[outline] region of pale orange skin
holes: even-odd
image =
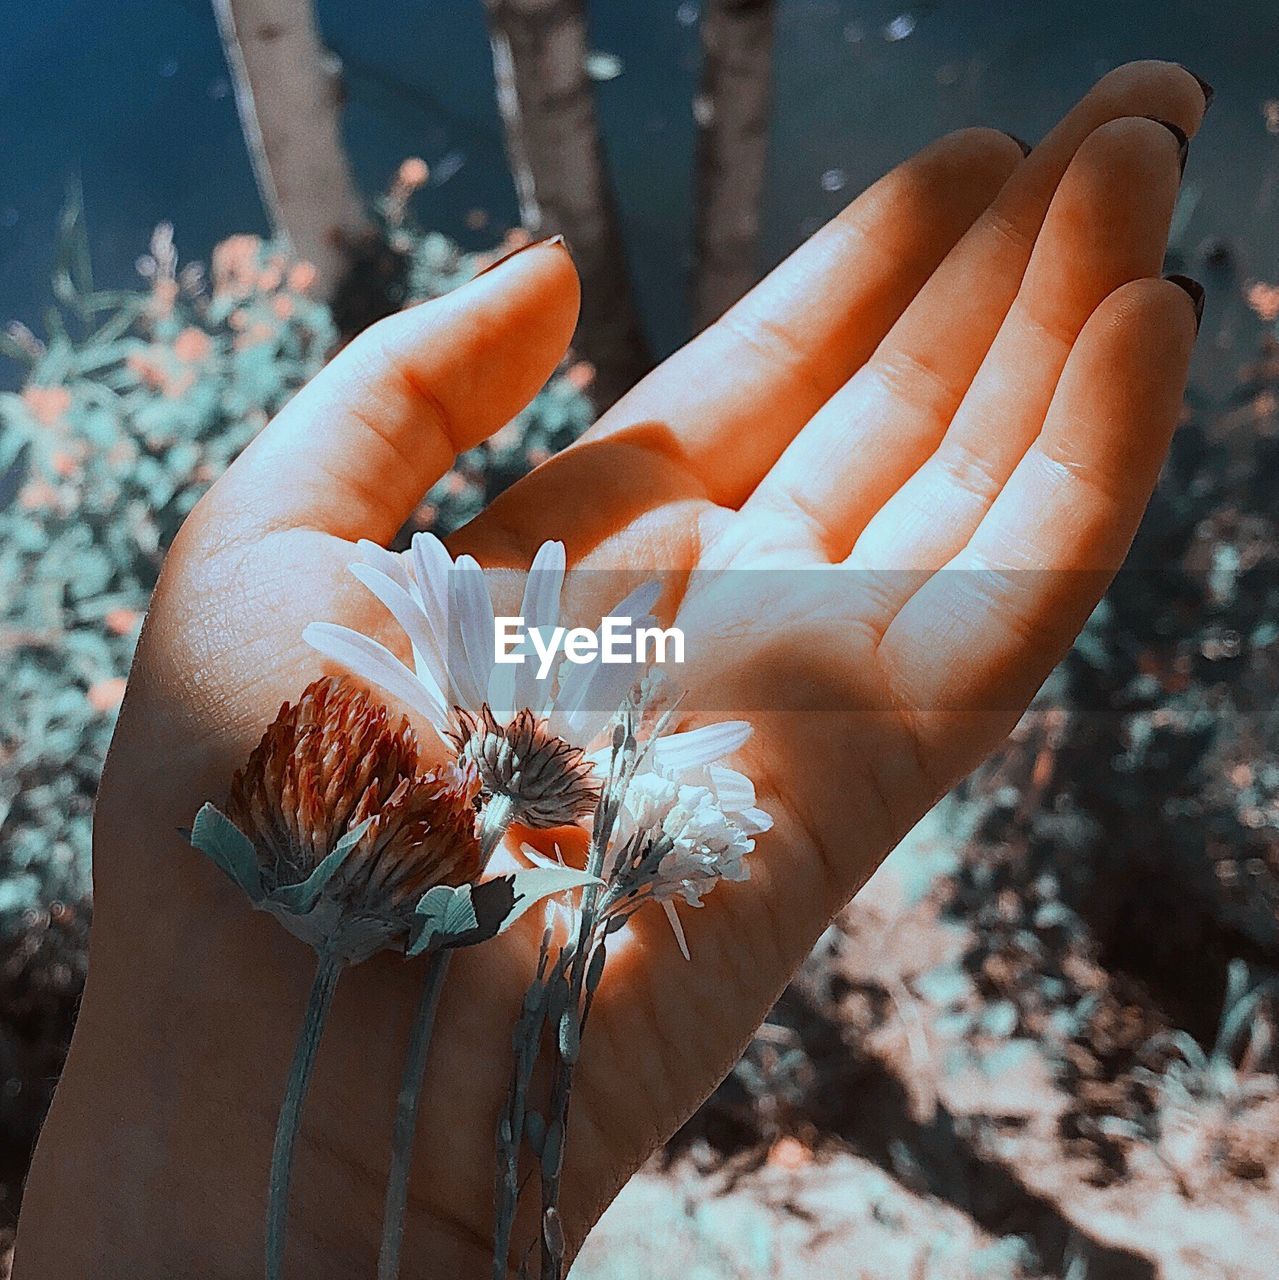
[[[995,747],[1078,630],[1128,548],[1176,423],[1196,321],[1188,293],[1157,278],[1179,177],[1176,140],[1152,116],[1196,133],[1205,104],[1194,78],[1171,64],[1137,64],[1109,74],[1027,158],[1007,135],[979,129],[947,137],[882,180],[773,273],[745,302],[651,375],[576,445],[534,472],[452,540],[488,564],[526,565],[543,538],[564,539],[570,564],[631,568],[851,566],[917,570],[913,602],[861,588],[754,601],[739,612],[711,598],[685,602],[709,633],[732,637],[688,670],[690,721],[710,680],[717,700],[811,708],[757,713],[757,733],[739,760],[778,823],[759,843],[750,882],[721,886],[686,923],[694,959],[688,969],[660,912],[637,918],[635,943],[610,963],[578,1066],[562,1209],[572,1251],[625,1181],[714,1088],[826,924],[933,800]],[[352,344],[281,413],[195,510],[171,551],[146,624],[99,796],[95,833],[95,905],[90,974],[76,1037],[27,1188],[17,1247],[17,1280],[255,1275],[260,1270],[265,1178],[275,1114],[313,963],[307,949],[262,915],[176,834],[204,800],[219,797],[267,722],[323,668],[299,634],[315,618],[343,621],[405,649],[380,607],[345,571],[355,538],[389,539],[452,457],[508,422],[561,360],[577,318],[577,277],[562,247],[529,248],[455,293],[383,322]],[[507,1084],[509,1027],[533,965],[537,924],[457,955],[440,1012],[411,1191],[405,1276],[488,1276],[495,1120]],[[291,1222],[290,1273],[315,1279],[372,1274],[400,1058],[421,966],[384,955],[350,973],[339,988],[305,1117]],[[933,577],[947,563],[990,572]],[[1090,573],[1007,575],[1022,567]]]

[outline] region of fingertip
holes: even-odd
[[[579,295],[576,271],[561,242],[533,245],[449,293],[384,318],[356,337],[288,403],[214,488],[221,504],[252,491],[259,526],[307,525],[347,538],[390,539],[456,457],[512,421],[538,394],[566,354],[576,323]],[[286,493],[275,483],[287,458],[292,481]]]
[[[1207,107],[1206,95],[1199,78],[1178,63],[1156,60],[1142,60],[1119,65],[1099,80],[1089,96],[1094,97],[1105,113],[1115,116],[1143,113],[1139,104],[1158,103],[1158,115],[1178,125],[1192,139],[1198,130]]]
[[[1184,276],[1171,276],[1166,278],[1142,278],[1125,284],[1112,292],[1098,309],[1091,322],[1113,329],[1130,332],[1137,341],[1147,334],[1146,342],[1172,355],[1182,354],[1187,361],[1197,333],[1203,305],[1203,291],[1196,281]]]
[[[580,304],[580,284],[576,268],[562,235],[526,244],[488,265],[466,282],[447,293],[405,309],[373,326],[384,347],[394,349],[402,343],[412,347],[419,341],[424,326],[432,327],[442,319],[465,315],[482,331],[491,327],[503,330],[510,325],[524,325],[531,338],[543,333],[550,343],[566,347],[576,326]]]
[[[1175,281],[1145,277],[1117,288],[1095,311],[1076,344],[1045,427],[1045,436],[1068,450],[1082,450],[1085,456],[1144,495],[1153,485],[1177,421],[1195,338],[1194,299]]]
[[[545,248],[566,248],[565,238],[561,233],[525,242],[496,257],[480,268],[472,278],[478,278],[500,268],[518,255]]]
[[[917,211],[945,209],[946,218],[934,214],[935,224],[949,223],[952,236],[944,246],[948,250],[990,204],[1024,159],[1020,146],[1011,136],[991,127],[969,127],[941,136],[897,166],[851,203],[812,240],[818,245],[830,227],[840,231],[851,225],[868,226],[887,219],[905,220],[915,217]]]
[[[1028,145],[1014,135],[993,127],[978,126],[961,129],[944,135],[924,151],[924,155],[932,154],[966,173],[973,172],[1002,181],[1008,177],[1026,157],[1030,149]]]
[[[1190,277],[1178,273],[1165,277],[1166,282],[1174,285],[1190,299],[1196,336],[1201,326],[1206,296],[1204,288],[1199,282]]]
[[[960,235],[985,210],[1025,159],[1020,145],[1008,134],[992,127],[970,127],[941,136],[897,167],[846,208],[836,222],[841,223],[865,212],[868,206],[881,216],[909,214],[913,209],[935,207],[940,200],[955,214]]]
[[[1057,194],[1068,187],[1082,201],[1095,200],[1100,192],[1106,192],[1102,213],[1111,220],[1109,235],[1121,236],[1125,209],[1148,225],[1155,214],[1164,229],[1172,215],[1185,162],[1187,138],[1173,123],[1149,117],[1125,116],[1101,124],[1083,140],[1070,162]],[[1142,273],[1157,269],[1157,260],[1142,267]],[[1157,256],[1162,260],[1164,246],[1161,240]]]
[[[522,246],[487,266],[469,281],[447,296],[469,303],[491,297],[517,306],[552,307],[558,312],[558,319],[567,320],[569,332],[575,327],[580,303],[580,280],[564,235],[555,235]]]

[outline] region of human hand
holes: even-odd
[[[579,1065],[562,1205],[575,1244],[627,1178],[715,1086],[826,923],[931,801],[997,743],[1079,628],[1126,551],[1174,426],[1196,321],[1190,296],[1157,278],[1179,174],[1178,141],[1156,116],[1193,135],[1205,106],[1198,84],[1180,68],[1143,63],[1109,75],[1026,160],[1008,137],[979,129],[947,138],[878,183],[724,318],[624,398],[583,440],[534,472],[452,540],[487,564],[525,567],[541,540],[562,538],[573,567],[692,572],[679,615],[697,637],[725,637],[714,673],[691,653],[689,708],[738,702],[757,725],[746,766],[778,823],[753,856],[751,881],[714,894],[689,927],[696,969],[690,975],[663,921],[634,917],[635,943],[611,963]],[[277,708],[319,672],[300,632],[313,619],[342,620],[397,647],[396,628],[345,570],[359,537],[387,541],[455,454],[495,431],[531,397],[562,355],[576,318],[576,278],[562,249],[532,248],[452,295],[384,322],[357,341],[296,397],[200,504],[170,552],[138,653],[97,806],[92,964],[76,1040],[29,1182],[19,1241],[18,1276],[252,1274],[260,1257],[262,1189],[280,1087],[309,978],[310,954],[242,901],[176,834],[205,799],[218,796]],[[494,1121],[507,1084],[509,1030],[537,950],[532,927],[458,955],[441,1009],[419,1137],[405,1259],[422,1274],[487,1274]],[[308,1107],[294,1201],[291,1263],[316,1276],[369,1268],[377,1246],[387,1135],[418,967],[385,955],[353,970],[337,993]],[[742,593],[743,570],[799,569],[785,590],[766,572],[767,600]],[[74,1239],[58,1226],[72,1197],[81,1207]]]

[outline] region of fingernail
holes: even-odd
[[[531,241],[508,252],[479,271],[473,278],[477,278],[494,270],[518,255],[534,248],[554,246],[567,249],[565,238],[561,233],[551,236]]]
[[[1177,125],[1166,120],[1154,117],[1145,117],[1163,126],[1171,132],[1178,143],[1178,151],[1180,172],[1184,174],[1188,155],[1189,139],[1186,133]]]
[[[1182,69],[1192,76],[1200,87],[1204,97],[1204,109],[1205,113],[1211,105],[1215,96],[1215,91],[1212,85],[1188,67],[1183,66]]]
[[[1179,274],[1166,276],[1167,280],[1185,291],[1190,297],[1194,306],[1196,329],[1197,334],[1201,325],[1205,302],[1205,290],[1200,283],[1189,277]]]
[[[1020,147],[1024,156],[1028,156],[1032,150],[1032,145],[1010,131],[1002,131]]]

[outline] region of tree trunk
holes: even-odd
[[[595,367],[594,396],[600,409],[614,402],[651,367],[652,360],[636,314],[612,186],[599,133],[592,88],[586,68],[587,38],[584,0],[485,0],[494,62],[498,103],[505,131],[507,150],[525,227],[534,236],[564,233],[582,279],[582,309],[576,346]]]
[[[339,79],[322,44],[310,0],[212,0],[234,86],[235,98],[259,191],[275,235],[288,238],[293,251],[316,267],[318,294],[328,299],[345,273],[352,245],[369,242],[371,226],[352,178],[340,131],[341,96]]]
[[[775,0],[706,0],[702,23],[703,68],[695,115],[699,125],[696,165],[695,276],[693,290],[694,325],[698,331],[719,317],[758,281],[757,248],[768,139]]]

